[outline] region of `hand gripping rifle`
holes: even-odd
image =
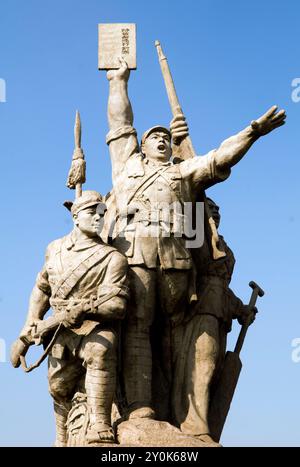
[[[164,55],[159,41],[156,41],[155,43],[164,80],[169,101],[173,117],[175,117],[179,114],[183,114],[176,92],[175,87],[166,56]],[[216,225],[212,216],[206,198],[204,190],[199,198],[204,201],[205,212],[210,230],[210,242],[211,242],[213,258],[216,260],[226,256],[225,252],[219,249],[219,238]],[[179,159],[188,159],[196,156],[195,150],[194,150],[190,136],[188,135],[177,142],[173,142],[172,148],[175,161]]]
[[[46,358],[55,342],[58,335],[62,327],[66,327],[65,321],[68,317],[68,313],[76,304],[76,299],[73,303],[66,300],[66,305],[65,309],[44,320],[40,320],[31,323],[31,325],[25,327],[19,338],[13,343],[11,350],[11,362],[14,367],[18,367],[20,363],[24,371],[28,373],[39,366]],[[33,364],[28,367],[25,358],[27,351],[32,344],[39,345],[43,342],[43,338],[50,332],[54,332],[54,333],[40,358]],[[95,310],[117,294],[118,290],[113,290],[112,292],[103,296],[87,300],[83,303],[77,303],[83,313],[89,312],[90,314],[97,313]]]
[[[45,359],[49,353],[55,341],[62,326],[66,315],[60,313],[46,319],[43,321],[39,321],[38,324],[32,324],[32,326],[28,326],[25,333],[20,336],[12,345],[10,357],[12,365],[16,368],[20,366],[20,363],[25,372],[30,372],[39,366]],[[33,364],[27,367],[25,357],[28,350],[31,345],[41,345],[43,336],[44,336],[51,331],[55,331],[53,336],[44,351],[41,357]]]

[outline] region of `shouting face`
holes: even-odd
[[[167,162],[170,158],[172,153],[170,136],[166,133],[162,131],[155,131],[151,132],[144,142],[142,146],[142,151],[145,156],[152,161]]]

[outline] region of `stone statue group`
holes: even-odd
[[[120,59],[120,67],[107,73],[109,85],[108,112],[109,131],[107,139],[112,165],[113,189],[105,198],[95,191],[81,191],[84,165],[79,136],[69,180],[77,195],[74,201],[66,203],[75,226],[69,235],[52,242],[47,248],[44,266],[38,275],[30,299],[27,319],[18,339],[12,347],[11,359],[15,368],[21,364],[27,371],[25,355],[30,345],[42,343],[48,359],[49,390],[53,399],[56,424],[56,446],[88,445],[118,443],[129,445],[151,443],[159,433],[161,445],[173,443],[181,437],[181,445],[218,445],[218,424],[211,414],[212,400],[217,392],[225,357],[227,333],[231,330],[232,320],[237,319],[241,325],[251,324],[257,311],[253,304],[245,305],[229,288],[235,260],[232,252],[220,235],[217,239],[219,258],[213,256],[211,228],[217,229],[220,222],[219,207],[211,198],[198,198],[205,190],[229,177],[232,167],[240,161],[256,140],[285,123],[285,112],[275,106],[240,132],[226,140],[217,148],[205,155],[188,159],[172,158],[172,145],[188,138],[188,128],[182,112],[174,116],[169,129],[159,125],[146,130],[139,142],[133,123],[133,114],[127,91],[130,72],[124,59]],[[199,248],[187,247],[187,239],[178,226],[191,220],[185,213],[184,204],[204,202],[204,243]],[[43,319],[50,307],[53,312],[52,317]]]

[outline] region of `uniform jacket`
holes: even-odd
[[[71,305],[72,301],[89,300],[92,296],[96,298],[109,294],[114,290],[119,289],[120,295],[127,296],[126,280],[127,270],[127,262],[125,257],[114,248],[105,244],[98,238],[89,239],[80,242],[76,241],[73,233],[54,241],[47,247],[45,263],[41,272],[37,275],[36,286],[49,296],[50,304],[55,312],[59,312],[60,308],[59,304],[61,300],[68,301]],[[90,332],[98,323],[95,316],[92,317],[87,314],[87,318],[79,329],[72,329],[75,333],[84,335]]]
[[[115,210],[113,216],[116,221],[114,233],[114,245],[127,257],[129,265],[144,265],[149,268],[154,268],[159,264],[165,269],[189,269],[193,266],[189,250],[185,246],[185,236],[176,236],[177,229],[184,220],[184,203],[194,201],[198,192],[205,189],[214,184],[224,180],[229,176],[230,170],[223,172],[217,169],[215,162],[215,151],[211,151],[206,156],[196,157],[177,164],[170,162],[155,165],[141,155],[135,131],[132,127],[125,127],[109,133],[107,137],[112,162],[113,178],[113,197],[110,204],[115,204]],[[126,223],[122,221],[125,217],[130,221]],[[169,222],[164,221],[169,215]]]

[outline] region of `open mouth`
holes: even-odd
[[[158,150],[160,151],[164,151],[166,149],[165,144],[161,143],[159,143],[158,146]]]

